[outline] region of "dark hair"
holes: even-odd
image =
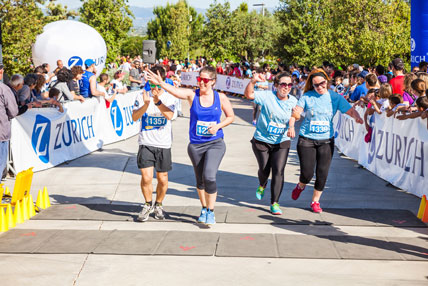
[[[291,80],[291,77],[290,73],[289,73],[285,71],[283,72],[282,72],[276,75],[274,79],[274,85],[278,85],[281,78],[284,77],[289,77]]]
[[[427,110],[428,108],[428,100],[427,96],[422,96],[416,99],[416,105],[420,108],[424,108],[422,109]]]
[[[381,65],[377,65],[379,66],[376,66],[376,71],[378,75],[384,75],[385,71],[385,67]]]
[[[73,75],[71,71],[65,67],[63,67],[63,68],[59,70],[57,74],[57,78],[58,82],[68,82],[73,79]]]
[[[107,75],[109,74],[103,73],[101,75],[100,73],[99,79],[100,77],[100,82],[104,82],[104,81],[108,80],[109,76]]]
[[[199,72],[199,75],[201,75],[201,73],[208,73],[211,79],[217,79],[217,73],[215,68],[211,66],[207,66],[203,67]]]
[[[174,71],[175,72],[177,68],[176,65],[172,65],[170,68],[170,71]]]
[[[46,63],[44,63],[41,65],[44,69],[44,73],[48,73],[47,66],[50,64]]]
[[[35,68],[34,73],[39,74],[45,73],[45,68],[41,66],[39,66]]]
[[[312,81],[314,77],[319,76],[325,78],[327,82],[327,87],[328,85],[328,81],[329,83],[330,79],[327,74],[323,69],[313,69],[308,76],[308,80],[307,80],[305,85],[304,92],[305,93],[310,90],[314,90],[313,84]]]
[[[365,77],[365,81],[366,81],[368,85],[372,87],[376,85],[378,81],[377,76],[374,74],[369,74]]]
[[[419,64],[419,69],[422,70],[426,70],[426,69],[428,66],[428,62],[425,61],[421,61]]]
[[[36,84],[35,88],[37,92],[41,92],[41,91],[43,87],[46,83],[46,79],[44,75],[38,74],[36,74],[37,79],[36,80]]]
[[[152,67],[151,66],[150,71],[151,71],[156,74],[159,72],[159,73],[164,81],[166,77],[166,72],[163,66],[159,65],[156,65]]]
[[[424,93],[426,89],[426,86],[425,81],[424,81],[421,79],[416,79],[411,82],[411,88],[419,94],[417,95],[420,95]]]
[[[25,85],[30,86],[36,84],[37,79],[37,75],[36,74],[30,73],[31,74],[27,74],[24,78],[24,83]]]
[[[49,92],[49,98],[52,98],[59,95],[60,94],[60,90],[54,87],[50,89]]]
[[[71,68],[71,72],[73,76],[73,78],[77,77],[79,74],[83,74],[84,72],[82,67],[80,66],[74,66]]]
[[[397,94],[392,94],[389,98],[389,102],[390,102],[396,105],[402,103],[402,97],[401,95],[396,93]]]
[[[113,77],[115,78],[113,79],[117,79],[121,76],[119,75],[122,74],[122,71],[120,70],[119,70],[115,72]]]

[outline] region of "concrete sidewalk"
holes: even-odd
[[[363,285],[428,285],[428,260],[421,255],[421,261],[406,261],[395,259],[369,259],[347,258],[342,252],[339,260],[308,253],[307,258],[271,258],[167,255],[155,256],[128,254],[112,255],[74,252],[66,254],[20,254],[8,253],[0,254],[0,265],[1,285],[185,285],[202,283],[206,285],[260,285],[270,283],[289,285],[328,285],[334,284]],[[121,221],[97,219],[78,220],[72,219],[49,220],[45,219],[27,221],[15,228],[22,231],[72,230],[90,233],[109,231],[135,231],[139,234],[166,232],[219,233],[220,237],[227,234],[250,235],[298,236],[307,239],[313,236],[348,237],[358,237],[357,242],[344,242],[345,250],[347,246],[360,247],[370,246],[374,237],[403,239],[409,249],[427,249],[428,231],[426,227],[408,227],[383,224],[348,223],[344,221],[362,215],[367,209],[406,210],[416,214],[419,204],[419,198],[395,188],[366,170],[358,168],[357,163],[342,156],[336,151],[332,165],[326,189],[320,202],[324,209],[347,209],[352,210],[333,225],[259,223],[254,218],[238,223],[222,222],[209,229],[200,228],[191,221],[155,222],[138,223],[131,221]],[[127,140],[106,146],[102,150],[34,175],[32,193],[35,199],[38,189],[47,186],[53,204],[105,204],[135,206],[144,202],[139,186],[140,176],[136,165],[137,137]],[[255,191],[258,185],[256,162],[249,143],[255,128],[250,124],[252,108],[250,102],[236,98],[231,98],[236,116],[235,123],[224,130],[227,150],[217,176],[219,192],[217,207],[232,209],[262,209],[268,206],[270,198],[269,190],[262,202],[255,199]],[[183,117],[173,122],[174,140],[172,153],[174,165],[169,175],[169,190],[163,205],[177,208],[199,206],[193,171],[187,152],[189,118]],[[291,192],[298,180],[299,166],[294,141],[286,169],[284,188],[280,203],[285,213],[280,217],[287,221],[294,209],[308,209],[312,194],[312,184],[304,191],[298,201],[291,201]],[[266,220],[271,216],[266,212],[262,215],[253,214]],[[188,107],[183,101],[183,111],[188,117]],[[422,245],[410,245],[418,237]],[[382,247],[373,247],[374,252],[383,252]],[[13,186],[13,180],[7,180],[6,185]],[[404,258],[403,253],[397,253],[399,257]],[[264,246],[255,244],[255,248]]]

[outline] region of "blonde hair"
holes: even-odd
[[[404,91],[405,91],[410,94],[411,94],[411,85],[412,81],[413,81],[418,78],[417,77],[414,73],[409,73],[405,75],[404,82]]]
[[[391,84],[387,83],[383,83],[380,87],[379,92],[379,97],[385,99],[385,98],[389,98],[392,94],[393,93]]]

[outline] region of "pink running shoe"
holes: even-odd
[[[322,213],[322,208],[320,207],[320,203],[318,202],[312,202],[311,204],[311,208],[314,213]]]
[[[291,196],[293,200],[297,200],[299,197],[301,193],[304,189],[300,188],[299,184],[297,184],[295,188],[294,188],[292,192],[292,196]]]

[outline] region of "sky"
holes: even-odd
[[[232,9],[234,9],[240,5],[240,3],[244,2],[248,3],[250,10],[254,3],[255,4],[259,4],[264,3],[267,7],[276,8],[279,4],[279,0],[229,0]],[[147,7],[162,6],[167,4],[165,3],[176,3],[178,0],[158,0],[154,1],[140,0],[128,0],[129,5],[132,6],[144,7],[149,8]],[[211,0],[205,1],[199,0],[187,0],[191,7],[207,9],[211,3],[215,1]],[[75,8],[81,6],[81,0],[57,0],[57,2],[68,6],[68,8]],[[221,4],[224,0],[218,0]],[[260,9],[260,7],[253,7],[257,9]]]

